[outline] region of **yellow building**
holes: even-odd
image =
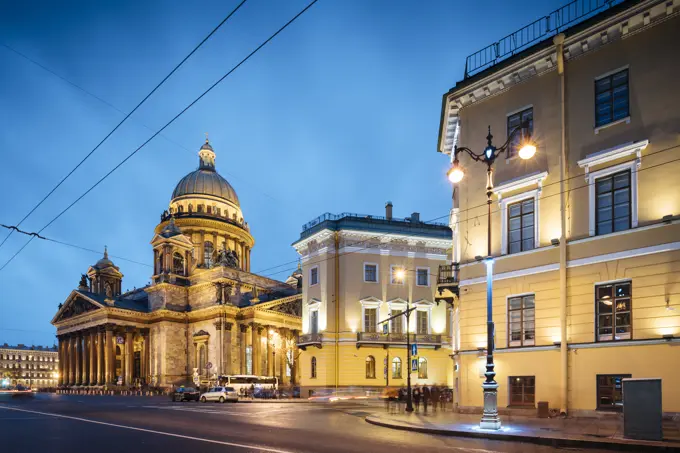
[[[339,215],[325,214],[303,226],[300,238],[293,245],[302,258],[303,289],[302,294],[302,334],[299,338],[302,396],[306,396],[319,389],[377,388],[405,385],[407,380],[406,321],[403,311],[410,307],[417,307],[410,315],[409,333],[410,341],[418,345],[417,371],[412,374],[412,383],[450,384],[452,365],[447,318],[447,305],[434,303],[435,280],[431,276],[436,274],[439,265],[445,263],[447,250],[450,246],[451,230],[445,225],[422,222],[417,212],[407,219],[392,218],[392,204],[388,202],[385,217],[343,213]],[[386,332],[381,321],[397,316],[387,323]]]
[[[452,157],[455,146],[467,146],[482,152],[489,126],[498,147],[515,127],[527,120],[538,152],[530,161],[516,158],[517,147],[496,161],[491,218],[492,254],[495,258],[493,298],[499,407],[532,407],[544,400],[553,408],[572,413],[622,409],[621,381],[625,378],[662,378],[663,412],[680,412],[680,391],[675,383],[680,355],[680,279],[678,273],[680,258],[680,138],[680,92],[675,89],[678,68],[677,45],[680,40],[679,2],[645,0],[593,10],[595,17],[522,46],[522,30],[518,31],[510,49],[510,38],[468,57],[465,78],[444,95],[438,151]],[[443,296],[456,296],[454,318],[455,386],[457,402],[463,408],[482,407],[482,369],[486,339],[486,305],[485,266],[474,259],[487,253],[486,167],[461,154],[459,159],[467,176],[452,189],[453,269],[460,269],[455,278],[442,274],[439,287]]]
[[[6,343],[0,346],[0,388],[12,385],[21,384],[36,388],[45,388],[56,387],[58,382],[58,358],[57,347],[29,346],[22,344],[11,346]]]

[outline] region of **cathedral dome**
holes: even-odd
[[[239,199],[234,189],[227,180],[217,173],[215,167],[215,154],[207,139],[205,143],[201,148],[199,152],[200,161],[199,168],[183,177],[179,182],[175,188],[172,195],[173,200],[182,196],[199,195],[205,195],[212,196],[223,199],[235,205],[240,207]]]

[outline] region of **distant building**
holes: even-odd
[[[453,234],[452,265],[442,266],[438,286],[442,297],[455,298],[455,396],[459,406],[479,409],[484,405],[482,389],[486,335],[486,268],[474,258],[486,255],[488,233],[492,238],[496,376],[499,407],[535,407],[539,401],[567,413],[623,410],[622,380],[628,378],[662,378],[664,412],[680,412],[680,394],[675,387],[680,350],[680,329],[679,267],[680,257],[680,151],[680,91],[675,89],[680,61],[676,58],[680,36],[680,2],[661,0],[620,1],[574,2],[466,58],[466,76],[444,95],[438,151],[453,159],[454,148],[468,146],[482,153],[489,126],[497,147],[525,120],[538,150],[532,160],[519,159],[514,144],[508,156],[501,155],[495,162],[491,233],[487,229],[486,166],[459,155],[466,177],[454,186],[451,219]]]
[[[406,333],[408,328],[412,344],[418,344],[417,371],[413,373],[413,384],[451,384],[452,366],[450,343],[450,327],[447,304],[435,304],[435,276],[439,265],[445,263],[450,242],[451,231],[447,225],[422,222],[417,212],[404,219],[392,218],[392,204],[387,202],[385,217],[344,213],[337,215],[327,213],[303,226],[301,236],[293,245],[302,258],[302,334],[299,339],[302,395],[306,396],[318,388],[355,387],[380,389],[388,385],[398,387],[406,384],[409,367],[406,350]],[[403,311],[411,307],[416,307],[407,326]],[[397,316],[387,323],[386,331],[381,321]]]
[[[293,351],[296,337],[301,325],[299,284],[294,275],[286,283],[251,273],[250,255],[254,240],[244,219],[239,200],[232,186],[216,171],[214,150],[207,140],[199,150],[199,168],[183,177],[174,189],[168,210],[163,213],[152,237],[153,269],[150,285],[127,292],[122,291],[123,275],[107,253],[83,275],[78,288],[72,291],[51,322],[57,327],[61,372],[60,384],[64,386],[100,386],[148,384],[155,386],[169,386],[197,379],[203,382],[213,380],[219,375],[246,374],[278,377],[282,384],[295,382],[297,374]]]
[[[20,344],[12,347],[6,343],[0,346],[0,386],[5,382],[10,385],[21,384],[36,388],[57,387],[59,366],[57,347],[27,346]]]

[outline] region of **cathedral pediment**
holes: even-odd
[[[74,317],[101,309],[103,306],[97,302],[83,295],[77,291],[73,291],[69,297],[63,305],[61,305],[59,310],[53,319],[52,324],[58,323]]]

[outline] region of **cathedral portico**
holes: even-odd
[[[163,213],[152,237],[153,271],[150,285],[127,292],[121,291],[123,275],[104,250],[104,256],[83,274],[79,285],[60,307],[52,322],[57,328],[61,371],[60,384],[64,386],[117,386],[128,387],[137,385],[166,386],[188,383],[195,375],[206,382],[227,374],[253,374],[278,377],[281,383],[297,382],[295,337],[301,326],[300,272],[294,273],[285,283],[250,273],[250,252],[255,243],[233,187],[216,172],[213,146],[206,142],[199,152],[199,168],[185,176],[175,188],[167,211]]]

